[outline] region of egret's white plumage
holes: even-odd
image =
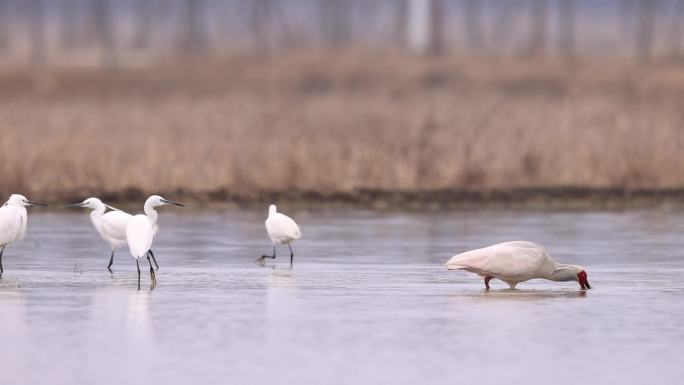
[[[115,210],[104,213],[101,218],[101,226],[100,233],[104,239],[108,241],[113,251],[114,250],[127,244],[126,237],[126,230],[128,223],[132,217],[132,215],[122,211]]]
[[[126,231],[126,239],[132,256],[137,259],[145,256],[150,249],[153,242],[154,234],[153,227],[148,217],[143,214],[139,214],[132,217],[127,226]]]
[[[127,244],[126,237],[126,227],[132,215],[119,210],[105,204],[99,198],[91,197],[80,203],[70,205],[69,207],[84,207],[92,209],[90,216],[91,221],[95,229],[105,241],[109,244],[112,251],[109,264],[107,268],[111,271],[115,250]],[[108,207],[111,211],[107,212]]]
[[[144,205],[144,210],[145,214],[139,214],[132,217],[128,222],[126,229],[126,239],[131,255],[135,258],[138,269],[138,288],[140,288],[140,272],[138,259],[147,255],[148,262],[150,263],[150,270],[153,286],[156,284],[156,278],[150,257],[151,247],[154,240],[154,236],[158,229],[157,222],[158,214],[154,208],[160,206],[171,204],[179,206],[184,206],[178,203],[167,200],[157,195],[152,195],[146,201]]]
[[[27,211],[25,207],[6,203],[4,206],[0,207],[0,246],[5,246],[14,241],[23,239],[26,233],[27,219]]]
[[[30,201],[22,195],[16,194],[12,194],[6,203],[0,209],[0,275],[4,271],[2,265],[2,255],[6,246],[14,241],[23,239],[26,233],[27,225],[27,212],[26,207],[33,205],[44,205],[44,204]]]
[[[259,259],[267,258],[271,258],[275,259],[276,251],[276,245],[288,245],[290,252],[291,265],[293,261],[293,253],[290,244],[291,242],[300,238],[301,236],[301,230],[295,221],[291,218],[281,213],[277,213],[277,207],[273,204],[269,206],[269,213],[265,222],[265,226],[269,237],[273,244],[273,256],[264,255]]]
[[[581,266],[561,264],[557,263],[547,252],[543,247],[532,242],[522,241],[515,241],[496,244],[491,246],[462,253],[451,258],[446,264],[447,270],[465,270],[485,277],[485,286],[489,290],[489,279],[497,278],[509,284],[510,288],[514,288],[518,283],[532,279],[539,278],[557,281],[577,281],[583,289],[590,288],[585,270]]]

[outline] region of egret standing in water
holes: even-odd
[[[150,257],[151,253],[151,248],[155,234],[158,228],[157,224],[158,214],[154,208],[160,206],[172,204],[178,206],[183,206],[182,204],[167,200],[157,195],[153,195],[148,198],[144,205],[144,210],[145,214],[139,214],[132,217],[129,221],[126,227],[126,239],[131,254],[136,260],[138,275],[138,289],[140,289],[140,277],[139,258],[146,256],[150,265],[150,272],[152,283],[152,287],[156,286],[156,278]]]
[[[92,209],[90,216],[91,221],[96,230],[105,241],[109,244],[112,251],[107,269],[112,273],[111,266],[113,261],[115,250],[120,247],[126,245],[126,226],[132,215],[105,205],[99,198],[91,197],[80,203],[72,204],[66,207],[83,207]],[[112,211],[105,213],[108,208],[112,209]]]
[[[269,213],[265,223],[266,230],[273,244],[273,256],[263,255],[257,260],[261,262],[266,258],[276,259],[276,245],[280,244],[281,245],[287,244],[290,251],[290,264],[293,265],[293,257],[294,255],[290,243],[295,240],[299,239],[301,236],[301,232],[299,227],[293,219],[281,213],[277,213],[277,207],[273,204],[269,206]]]
[[[48,206],[42,203],[30,201],[22,195],[16,194],[12,194],[6,203],[0,209],[0,278],[4,271],[2,264],[2,257],[5,247],[12,242],[16,240],[22,240],[25,235],[27,227],[27,212],[26,207],[34,205],[43,206]]]
[[[90,215],[91,221],[96,230],[109,245],[112,251],[107,269],[112,273],[111,267],[116,249],[126,245],[126,227],[132,215],[105,204],[99,198],[91,197],[80,203],[73,204],[66,207],[83,207],[92,209]],[[154,263],[157,269],[159,268],[155,258],[151,251],[150,252]],[[113,211],[106,212],[107,208]]]

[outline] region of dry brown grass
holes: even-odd
[[[223,192],[249,197],[264,192],[295,190],[327,193],[348,192],[358,189],[405,190],[457,189],[487,190],[526,187],[559,187],[680,188],[684,178],[684,68],[668,65],[643,68],[620,62],[588,61],[569,65],[552,61],[427,59],[358,53],[332,58],[328,55],[302,53],[279,58],[237,57],[206,63],[111,73],[50,69],[38,73],[5,69],[0,76],[0,190],[52,197],[114,193],[134,188],[144,193],[183,190],[190,193]]]

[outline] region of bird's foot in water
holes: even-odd
[[[275,256],[263,255],[262,255],[255,260],[255,263],[262,265],[264,265],[266,259],[275,259]]]
[[[154,268],[150,267],[150,273],[152,285],[151,289],[152,289],[156,286],[157,282],[156,276]]]

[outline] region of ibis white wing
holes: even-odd
[[[546,264],[553,261],[542,247],[532,242],[519,241],[502,243],[487,247],[466,252],[457,255],[451,258],[446,264],[448,270],[456,270],[460,269],[470,271],[481,275],[485,275],[497,277],[508,277],[527,276],[536,272]]]
[[[126,239],[132,256],[136,258],[144,257],[145,255],[150,249],[152,245],[154,235],[152,226],[146,215],[135,215],[130,220],[126,228]]]

